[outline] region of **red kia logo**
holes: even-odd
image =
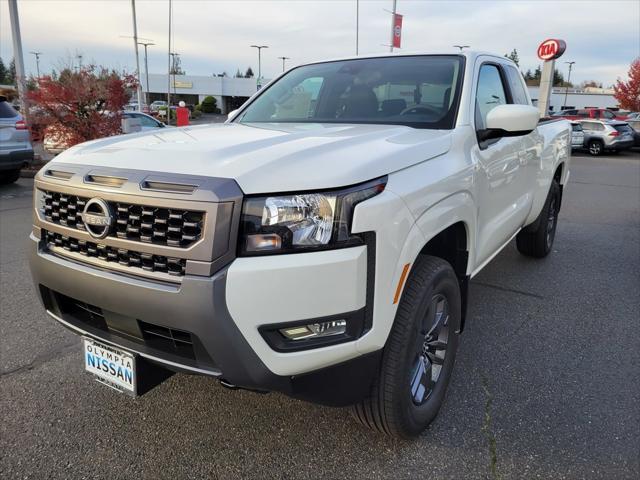
[[[563,40],[553,39],[548,39],[541,43],[537,50],[537,54],[540,59],[544,61],[556,59],[562,55],[566,49],[566,44]]]

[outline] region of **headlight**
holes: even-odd
[[[340,247],[360,243],[359,237],[350,235],[351,223],[354,208],[357,204],[382,192],[386,184],[386,177],[342,190],[325,192],[292,194],[273,196],[249,197],[245,199],[242,212],[239,251],[241,255],[247,255],[297,252]]]

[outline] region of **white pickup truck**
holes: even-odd
[[[35,285],[49,316],[83,337],[83,364],[102,384],[139,395],[175,371],[207,375],[232,388],[279,392],[321,404],[350,407],[357,420],[381,432],[404,437],[416,436],[434,419],[443,401],[464,325],[469,282],[514,237],[521,254],[544,258],[552,248],[563,188],[569,176],[571,126],[566,120],[540,121],[518,69],[506,58],[483,53],[461,53],[370,56],[314,63],[292,68],[256,94],[224,123],[107,138],[78,145],[61,154],[37,173],[30,260]]]

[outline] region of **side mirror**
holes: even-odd
[[[227,117],[227,121],[231,121],[236,115],[237,114],[239,109],[236,109],[228,113]]]
[[[532,132],[537,127],[540,117],[538,109],[529,105],[509,104],[497,106],[487,114],[485,129],[478,131],[478,136],[481,141],[492,139],[505,137],[522,136]]]

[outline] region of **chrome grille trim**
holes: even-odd
[[[107,203],[116,214],[115,229],[108,235],[129,240],[185,248],[201,239],[205,213],[201,211],[163,208],[147,205],[111,201]],[[49,222],[82,230],[86,230],[82,216],[82,211],[91,197],[86,197],[71,195],[50,190],[43,190],[45,201],[44,212],[45,219]]]
[[[46,193],[44,209],[34,206],[34,235],[43,239],[41,245],[46,248],[46,235],[41,235],[41,230],[73,240],[79,244],[91,243],[103,245],[111,252],[112,260],[82,254],[53,242],[51,251],[64,256],[73,255],[76,261],[94,264],[101,261],[100,267],[175,282],[183,275],[211,275],[234,259],[242,197],[242,192],[235,181],[228,179],[165,174],[134,170],[100,168],[55,162],[36,175],[34,188]],[[96,239],[85,228],[80,215],[86,202],[93,198],[102,199],[110,205],[114,219],[112,230],[106,238]],[[174,275],[161,271],[147,271],[130,264],[124,265],[116,261],[113,252],[120,251],[133,252],[153,257],[173,258],[180,266],[181,275]],[[155,182],[194,185],[193,193],[152,190],[147,187]],[[86,180],[89,176],[120,177],[127,180],[117,187],[97,185]],[[72,174],[67,178],[56,178],[45,174],[52,168]]]

